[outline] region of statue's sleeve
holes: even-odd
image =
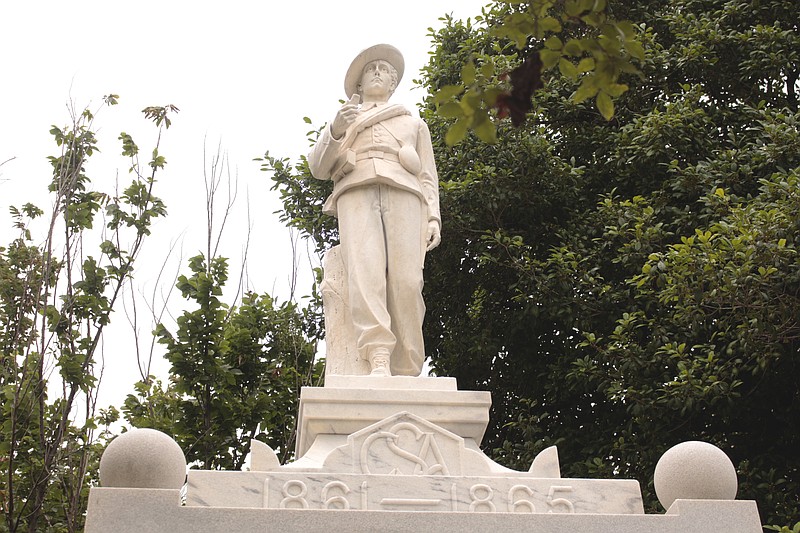
[[[429,129],[424,121],[420,119],[417,140],[417,151],[420,158],[421,168],[419,178],[428,209],[428,221],[435,220],[441,225],[441,220],[439,204],[439,186],[431,138]]]
[[[330,130],[330,124],[328,124],[309,153],[308,158],[309,169],[314,177],[321,180],[326,180],[331,179],[332,172],[341,153],[341,147],[342,141],[334,139]]]

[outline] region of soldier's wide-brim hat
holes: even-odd
[[[358,93],[358,86],[360,82],[364,68],[368,63],[378,60],[384,60],[393,66],[397,72],[397,83],[399,84],[404,72],[404,59],[400,51],[394,46],[387,44],[378,44],[361,51],[352,62],[346,73],[344,84],[345,92],[348,99],[354,94]]]

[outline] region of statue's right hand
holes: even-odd
[[[336,140],[340,139],[344,134],[347,129],[356,119],[358,112],[358,106],[360,99],[359,95],[355,94],[351,98],[337,113],[331,125],[331,133]]]

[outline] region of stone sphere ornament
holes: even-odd
[[[184,484],[186,476],[186,461],[185,456],[179,445],[170,436],[153,429],[135,428],[116,437],[108,446],[101,458],[99,469],[100,483],[102,487],[180,489]]]
[[[700,441],[686,441],[667,450],[659,460],[655,468],[654,481],[656,494],[664,509],[668,509],[676,499],[734,500],[738,489],[738,480],[734,465],[724,452],[712,444]]]

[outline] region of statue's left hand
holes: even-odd
[[[428,222],[427,237],[427,242],[426,251],[430,251],[439,245],[441,241],[441,235],[440,224],[437,220],[432,220]]]

